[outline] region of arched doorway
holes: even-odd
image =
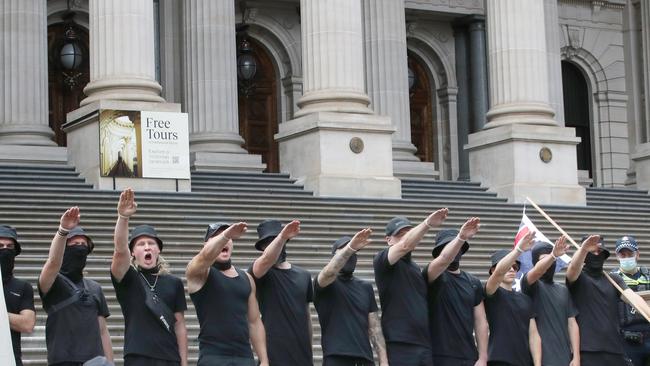
[[[81,100],[85,97],[83,90],[89,81],[89,42],[88,31],[76,25],[74,29],[77,36],[77,45],[81,48],[82,58],[81,64],[74,70],[68,70],[63,67],[60,58],[61,50],[65,43],[65,33],[68,28],[68,24],[58,23],[48,26],[48,88],[49,124],[55,134],[54,141],[60,146],[66,146],[66,134],[61,130],[61,126],[66,122],[66,114],[78,108]]]
[[[408,65],[410,72],[410,88],[409,92],[410,110],[411,141],[417,148],[416,156],[423,162],[437,162],[437,150],[435,134],[435,127],[433,123],[433,118],[432,97],[431,93],[432,89],[428,74],[426,69],[417,57],[409,52],[408,55]]]
[[[564,106],[565,126],[575,128],[576,136],[581,138],[581,142],[577,146],[577,160],[578,170],[587,171],[590,177],[593,178],[592,165],[591,133],[590,128],[591,123],[589,101],[589,90],[588,85],[583,73],[577,66],[570,62],[562,61],[562,75]]]
[[[255,59],[257,64],[257,70],[253,80],[247,85],[240,84],[238,89],[239,125],[240,134],[245,142],[243,147],[251,154],[258,154],[262,156],[262,161],[267,165],[266,172],[279,172],[279,162],[278,145],[273,136],[278,131],[277,100],[277,79],[275,70],[272,60],[263,45],[253,39],[248,38],[252,49],[252,55]]]

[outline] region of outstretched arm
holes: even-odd
[[[588,252],[594,249],[598,246],[600,240],[600,236],[596,235],[591,235],[584,241],[580,247],[573,256],[571,261],[567,269],[566,276],[567,283],[571,284],[577,280],[582,270],[583,264]]]
[[[439,256],[433,259],[430,263],[427,269],[427,278],[430,284],[432,282],[443,273],[459,252],[466,241],[470,239],[479,231],[480,225],[480,219],[477,217],[472,217],[465,222],[461,228],[457,237],[443,248]]]
[[[67,239],[66,237],[69,231],[78,225],[80,221],[80,213],[79,208],[75,206],[70,208],[61,216],[59,229],[52,239],[51,245],[48,258],[38,279],[40,291],[44,294],[48,293],[52,286],[61,267]]]
[[[354,237],[350,241],[343,249],[335,253],[330,261],[319,274],[317,278],[318,284],[322,289],[330,285],[335,280],[338,273],[344,266],[350,257],[355,253],[366,246],[371,242],[370,237],[372,230],[367,228],[356,233]]]
[[[531,285],[541,278],[544,274],[558,258],[566,253],[566,249],[567,245],[566,241],[566,237],[564,235],[556,240],[555,245],[553,249],[551,254],[539,260],[535,265],[526,275],[527,284]]]
[[[201,289],[205,283],[207,279],[210,267],[215,261],[223,249],[231,239],[238,239],[247,229],[247,224],[243,222],[239,222],[230,226],[219,234],[211,238],[210,237],[201,250],[189,263],[186,270],[186,275],[189,293],[193,293]]]
[[[429,215],[426,219],[416,226],[409,230],[399,242],[389,247],[388,256],[388,260],[390,265],[394,264],[405,255],[410,252],[413,251],[428,231],[430,229],[438,227],[442,224],[447,217],[449,210],[446,208],[442,208]]]
[[[531,318],[529,324],[529,342],[530,352],[533,358],[534,366],[542,366],[542,343],[540,335],[539,335],[535,319]]]
[[[249,330],[252,346],[260,362],[260,366],[268,366],[269,362],[267,354],[265,329],[261,319],[258,302],[256,296],[256,286],[252,277],[247,273],[248,278],[251,285],[251,292],[248,299],[248,315]]]
[[[380,366],[388,366],[388,361],[385,341],[382,330],[381,323],[379,317],[378,312],[371,312],[368,317],[369,323],[369,336],[378,358]]]
[[[114,231],[114,251],[111,266],[111,272],[118,282],[122,280],[129,268],[131,255],[128,245],[129,225],[129,218],[136,213],[137,209],[134,192],[131,188],[126,188],[120,195],[117,208],[118,216]]]
[[[261,256],[254,261],[252,269],[253,273],[256,278],[261,278],[266,274],[277,261],[282,251],[282,249],[288,240],[292,239],[298,235],[300,231],[300,221],[295,220],[284,226],[282,230],[265,249]]]
[[[533,240],[536,232],[532,231],[527,233],[507,255],[497,263],[494,270],[488,279],[485,287],[487,296],[490,296],[494,294],[498,288],[509,270],[516,261],[520,254],[530,249]]]

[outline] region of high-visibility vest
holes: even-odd
[[[639,267],[640,277],[636,279],[630,277],[620,270],[620,268],[612,272],[622,277],[629,288],[636,292],[650,290],[650,272],[647,267]],[[638,324],[648,324],[644,317],[636,312],[634,308],[621,300],[618,305],[619,318],[621,327]]]

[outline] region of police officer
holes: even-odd
[[[628,304],[622,301],[618,302],[621,331],[624,341],[624,346],[626,355],[632,362],[636,366],[644,366],[650,359],[650,324]],[[612,271],[622,277],[629,288],[636,292],[650,290],[650,272],[647,267],[638,266],[639,252],[637,242],[633,236],[626,235],[617,240],[615,252],[619,263],[619,268]]]

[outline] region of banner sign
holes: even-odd
[[[100,110],[100,165],[101,176],[110,177],[186,179],[190,179],[189,158],[189,140],[188,115],[183,113],[139,111]]]

